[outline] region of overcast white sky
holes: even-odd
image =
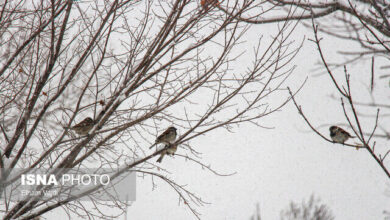
[[[279,219],[280,210],[287,207],[291,200],[300,202],[314,194],[330,207],[337,219],[384,219],[383,211],[390,208],[390,185],[387,177],[365,150],[357,150],[326,142],[311,132],[291,102],[282,112],[276,113],[264,120],[263,125],[276,128],[271,130],[263,129],[246,124],[235,130],[234,135],[221,130],[199,138],[194,145],[203,155],[203,159],[218,171],[225,173],[237,172],[235,176],[225,177],[216,176],[181,159],[166,159],[162,166],[167,168],[172,172],[171,177],[181,184],[188,184],[188,188],[212,204],[197,208],[202,214],[202,219],[249,219],[254,212],[256,203],[260,204],[262,218],[267,219]],[[304,88],[297,97],[305,112],[316,126],[321,126],[319,130],[328,135],[328,124],[346,123],[338,100],[330,97],[337,94],[327,74],[313,77],[312,71],[319,58],[313,42],[306,41],[303,49],[293,62],[298,67],[288,82],[295,89],[308,75],[308,80]],[[183,204],[179,205],[177,196],[164,182],[159,182],[157,189],[152,192],[150,179],[138,179],[137,200],[129,209],[129,218],[136,219],[195,219]],[[355,76],[352,82],[358,88],[353,91],[362,98],[365,92],[364,86],[365,82],[364,71],[369,71],[370,65],[355,65],[350,71]],[[334,55],[333,51],[344,47],[353,50],[352,45],[326,38],[324,44],[330,57]],[[385,81],[377,81],[378,93],[388,100],[390,90]],[[313,34],[310,30],[300,27],[294,36],[298,41],[304,36],[311,38]],[[250,38],[256,37],[265,30],[263,26],[257,26],[248,33]],[[367,119],[367,128],[372,129],[374,119]],[[339,76],[343,73],[340,69]]]
[[[202,219],[249,219],[255,211],[256,204],[259,203],[262,217],[267,220],[272,219],[279,219],[280,211],[288,206],[290,201],[300,202],[314,194],[327,204],[337,219],[384,219],[383,210],[390,210],[390,182],[381,169],[365,150],[357,150],[326,142],[311,132],[297,112],[293,104],[289,103],[282,111],[263,119],[262,124],[275,129],[265,129],[246,124],[234,129],[234,133],[228,133],[224,130],[218,130],[194,140],[192,145],[203,154],[203,161],[222,173],[237,172],[234,176],[224,177],[217,176],[195,165],[180,158],[166,158],[161,166],[172,172],[168,176],[180,184],[186,184],[188,189],[195,193],[210,204],[196,208],[201,214]],[[296,89],[308,77],[307,82],[297,98],[306,114],[319,129],[328,136],[328,125],[346,123],[339,100],[335,100],[332,95],[338,96],[328,76],[315,74],[313,70],[319,58],[314,44],[306,40],[303,48],[293,62],[297,67],[287,84]],[[137,178],[137,199],[128,209],[128,219],[144,220],[149,219],[195,219],[189,209],[179,202],[178,195],[164,182],[157,180],[157,188],[152,190],[151,178]],[[364,64],[349,66],[351,74],[353,73],[352,83],[356,86],[354,91],[357,97],[368,98],[365,88],[367,73],[370,65]],[[339,41],[326,36],[324,42],[324,51],[331,60],[343,59],[335,54],[336,50],[342,48],[352,49],[354,45]],[[249,40],[257,39],[262,33],[267,38],[273,25],[255,26],[246,34]],[[382,94],[382,100],[388,100],[390,90],[386,81],[377,81],[378,94]],[[312,38],[311,30],[299,27],[293,37],[299,42],[303,37]],[[59,216],[54,212],[47,215],[49,219],[54,215],[58,219],[68,219],[65,215]],[[374,119],[370,118],[363,122],[371,130]],[[250,60],[251,58],[243,56],[242,60]],[[177,153],[182,154],[186,153],[179,149]],[[341,76],[342,70],[336,71]]]

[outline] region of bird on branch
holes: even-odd
[[[70,130],[74,130],[78,135],[87,135],[88,133],[93,127],[95,123],[94,120],[90,117],[88,117],[84,119],[84,120],[77,124],[72,127],[69,127]],[[65,126],[64,128],[66,128]]]
[[[177,134],[177,130],[175,127],[171,126],[160,135],[156,138],[155,142],[150,148],[150,149],[154,146],[158,144],[164,144],[166,149],[161,153],[161,155],[157,161],[157,162],[161,163],[162,160],[165,155],[166,154],[170,155],[174,155],[177,149],[177,145],[173,145],[174,141],[176,140]]]
[[[350,135],[348,132],[341,128],[337,126],[332,126],[329,128],[330,132],[330,136],[332,140],[336,143],[340,143],[343,144],[350,138],[354,138],[354,136]]]

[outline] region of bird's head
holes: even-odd
[[[332,132],[333,132],[337,130],[338,129],[337,126],[332,126],[328,129]]]

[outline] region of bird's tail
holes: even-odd
[[[161,156],[158,158],[157,162],[160,163],[162,162],[163,157],[164,157],[166,152],[162,152],[164,153],[161,153]]]
[[[149,147],[149,149],[153,148],[156,144],[155,142],[153,145]]]

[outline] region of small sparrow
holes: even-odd
[[[163,158],[165,155],[166,154],[170,155],[174,155],[177,150],[177,145],[175,144],[168,144],[170,145],[165,145],[165,147],[170,146],[160,154],[160,156],[157,161],[159,163],[161,163]]]
[[[354,136],[351,136],[348,132],[341,128],[336,126],[332,126],[329,128],[330,132],[330,136],[332,140],[336,143],[340,143],[343,144],[350,138],[354,138]]]
[[[69,129],[74,130],[77,134],[81,135],[85,135],[93,128],[94,124],[95,124],[93,119],[91,117],[87,117],[82,121],[74,126],[69,128]]]
[[[156,138],[155,143],[150,148],[150,149],[154,146],[158,144],[163,143],[167,145],[168,145],[172,144],[175,140],[177,135],[177,130],[174,126],[170,127],[166,130],[160,135]]]

